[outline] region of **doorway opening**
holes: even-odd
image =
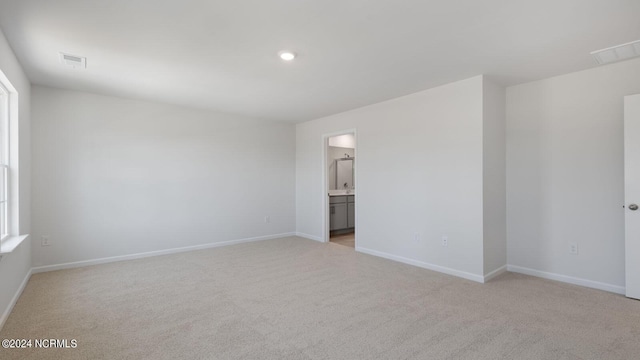
[[[324,171],[326,213],[325,218],[325,241],[356,248],[356,139],[354,130],[351,130],[325,136]]]

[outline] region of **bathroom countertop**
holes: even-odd
[[[348,192],[345,190],[330,190],[328,195],[331,196],[356,196],[355,191],[351,190]]]

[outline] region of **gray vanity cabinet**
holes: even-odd
[[[329,196],[330,216],[330,231],[349,229],[355,227],[355,197],[352,195],[348,196]]]
[[[347,217],[347,203],[343,203],[339,204],[331,204],[331,217],[330,221],[331,225],[330,230],[338,230],[347,228],[348,224]]]
[[[347,224],[348,228],[354,228],[355,226],[355,197],[353,196],[348,196],[347,211]]]

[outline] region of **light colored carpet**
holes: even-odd
[[[516,274],[506,274],[484,285],[359,253],[340,245],[319,243],[299,238],[285,238],[207,250],[38,274],[32,277],[1,333],[0,338],[42,338],[77,339],[77,349],[28,349],[0,350],[0,359],[385,359],[640,359],[640,302],[609,293]]]

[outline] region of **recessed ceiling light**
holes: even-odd
[[[631,42],[592,52],[591,54],[599,65],[625,60],[639,56],[640,56],[640,40],[636,40],[638,41]]]
[[[280,58],[285,61],[291,61],[295,58],[297,54],[293,52],[289,51],[281,51],[278,53]]]

